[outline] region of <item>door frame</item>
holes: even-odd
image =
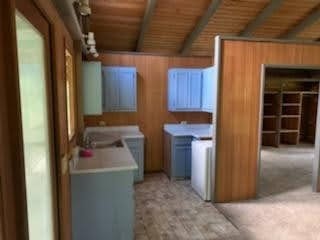
[[[258,138],[257,167],[258,171],[257,171],[256,194],[257,199],[260,191],[259,183],[261,175],[261,157],[262,139],[263,117],[264,96],[265,84],[265,77],[267,68],[292,69],[320,70],[320,66],[312,65],[299,65],[291,64],[293,65],[279,64],[261,64],[260,91],[260,95],[259,118],[259,125]],[[312,175],[312,190],[315,192],[320,192],[320,78],[319,80],[318,100],[317,111],[316,132],[315,141],[314,158],[313,162]]]
[[[52,24],[39,5],[39,3],[33,0],[16,0],[13,15],[14,19],[18,13],[24,18],[40,33],[44,40],[45,62],[45,74],[46,80],[45,85],[46,92],[48,127],[49,150],[51,175],[51,181],[52,201],[53,233],[54,239],[59,239],[59,215],[58,208],[59,210],[57,176],[57,170],[55,148],[56,143],[54,123],[54,116],[53,81],[54,81],[53,68],[52,37]],[[19,74],[18,70],[19,62],[17,48],[16,26],[14,27],[15,41],[15,47],[17,76],[16,81],[17,88],[15,90],[17,95],[17,101],[12,104],[16,104],[18,116],[15,120],[17,125],[19,126],[18,130],[19,138],[18,138],[20,149],[19,149],[21,156],[18,170],[13,169],[16,175],[21,176],[20,184],[21,184],[19,189],[21,193],[19,197],[24,207],[22,212],[18,213],[18,218],[22,218],[25,234],[23,239],[28,239],[29,235],[28,229],[27,204],[25,174],[23,150],[23,143],[22,122],[20,98]]]

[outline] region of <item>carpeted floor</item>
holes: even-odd
[[[278,148],[264,147],[262,151],[260,187],[259,199],[239,203],[219,204],[215,205],[240,231],[245,239],[252,240],[320,240],[320,193],[313,193],[311,189],[311,178],[313,154],[313,146],[309,145],[300,145],[299,147],[285,146]]]

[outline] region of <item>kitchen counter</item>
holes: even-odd
[[[70,165],[70,173],[75,174],[96,173],[100,172],[123,171],[134,170],[138,169],[137,164],[131,153],[125,140],[125,139],[136,138],[144,138],[144,136],[139,130],[137,126],[121,126],[117,127],[88,127],[85,131],[84,136],[90,136],[92,142],[109,143],[121,140],[123,147],[115,147],[117,146],[103,148],[99,148],[93,149],[93,157],[84,157],[74,156],[74,158]]]
[[[71,168],[71,174],[94,173],[100,172],[117,171],[121,171],[136,170],[138,167],[129,150],[124,141],[122,141],[125,147],[113,147],[98,149],[93,149],[93,156],[88,158],[80,157],[76,164],[75,168]]]
[[[213,134],[212,124],[165,124],[164,127],[164,131],[165,131],[171,135],[176,137],[177,136],[191,136],[198,139],[208,139],[212,138]]]

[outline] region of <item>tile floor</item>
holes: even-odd
[[[195,192],[191,189],[190,181],[169,181],[167,177],[163,174],[153,174],[145,176],[145,181],[135,186],[136,210],[135,240],[148,240],[167,239],[178,240],[182,239],[199,240],[235,240],[242,239],[236,227],[229,221],[209,202],[205,202],[199,198]]]

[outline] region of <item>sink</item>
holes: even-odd
[[[123,147],[124,147],[124,146],[121,140],[118,140],[111,143],[109,142],[94,142],[93,140],[92,144],[92,148],[95,149],[108,148],[112,148],[117,147],[115,148]]]

